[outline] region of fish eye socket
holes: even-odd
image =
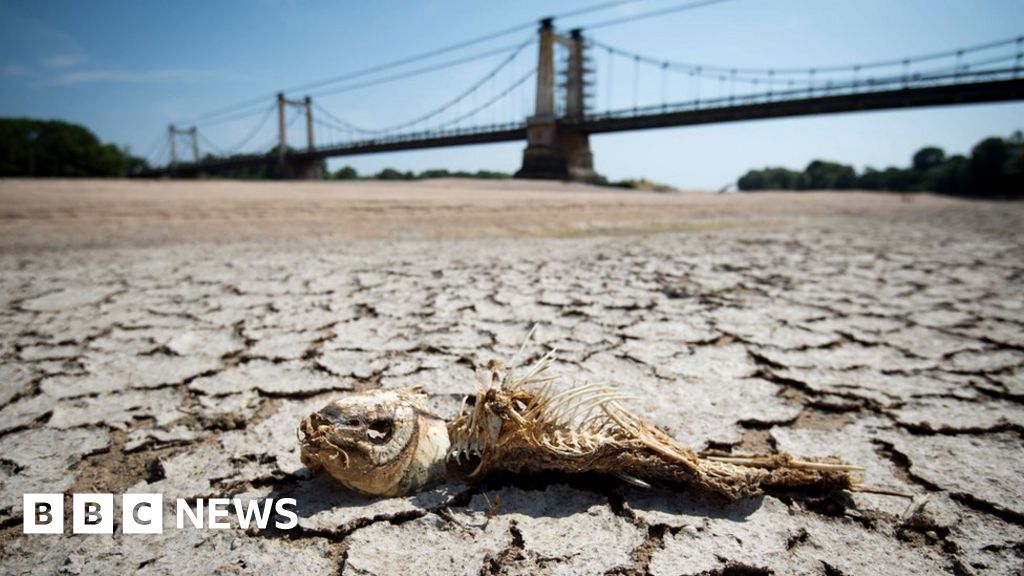
[[[362,423],[360,419],[356,418],[350,418],[345,421],[345,425],[351,427],[357,427],[361,425]]]
[[[316,416],[328,422],[335,423],[343,423],[346,425],[351,426],[358,425],[359,423],[358,419],[347,417],[339,406],[332,404],[322,409],[316,413]]]
[[[367,429],[366,435],[369,440],[376,443],[386,443],[390,438],[393,431],[393,422],[389,420],[380,419],[382,420],[376,420],[370,423]]]

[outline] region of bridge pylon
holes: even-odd
[[[279,136],[278,140],[276,173],[279,178],[288,179],[309,179],[314,180],[323,179],[324,175],[322,162],[318,160],[292,160],[288,158],[287,129],[286,111],[289,106],[300,109],[305,116],[306,122],[307,144],[306,151],[312,152],[315,148],[313,128],[313,107],[311,98],[307,96],[301,100],[288,100],[283,93],[278,93],[277,98]]]
[[[580,30],[573,30],[568,37],[554,32],[551,18],[545,18],[540,22],[539,37],[535,113],[527,119],[527,146],[524,151],[521,169],[514,176],[518,178],[556,179],[594,182],[605,180],[595,172],[587,133],[560,126],[555,103],[555,71],[554,55],[556,43],[569,49],[564,86],[564,116],[569,119],[581,119],[585,113],[585,76],[584,41]]]
[[[187,136],[190,140],[193,160],[194,164],[200,162],[200,156],[198,142],[198,132],[195,126],[188,128],[178,128],[172,124],[168,128],[168,134],[170,150],[170,165],[172,172],[176,169],[179,161],[177,146],[178,136]]]

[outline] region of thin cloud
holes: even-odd
[[[88,61],[88,53],[75,37],[36,18],[20,15],[5,5],[0,22],[0,38],[4,39],[4,51],[11,55],[17,55],[19,61],[13,64],[31,72],[31,68],[38,66],[47,69],[59,70],[78,66]]]
[[[57,70],[72,68],[84,63],[88,60],[84,53],[66,53],[52,56],[43,59],[42,65],[47,68]]]
[[[193,83],[215,79],[224,79],[227,75],[223,71],[196,69],[179,69],[168,68],[144,70],[100,69],[71,70],[57,74],[45,79],[42,83],[47,85],[62,86],[78,85],[93,83],[123,83],[140,84],[163,83]]]
[[[22,66],[14,65],[8,65],[3,67],[2,72],[4,76],[13,77],[26,77],[32,75],[31,70]]]

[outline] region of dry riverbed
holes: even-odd
[[[439,180],[414,183],[317,183],[0,181],[0,564],[4,573],[309,574],[665,574],[1014,574],[1024,565],[1024,297],[1024,205],[858,193],[724,195],[641,193],[550,183]],[[475,386],[472,366],[495,356],[509,357],[533,323],[539,324],[532,355],[556,346],[567,378],[613,382],[638,397],[631,406],[688,446],[735,451],[783,450],[801,455],[833,454],[866,467],[869,485],[914,497],[859,494],[823,497],[780,494],[734,503],[590,478],[504,478],[479,486],[451,485],[409,498],[372,499],[353,495],[302,468],[294,430],[300,417],[347,390],[422,385],[439,413],[450,417]],[[163,492],[167,530],[160,536],[28,536],[21,534],[22,494],[29,492]],[[174,498],[296,498],[299,525],[291,531],[175,529]]]

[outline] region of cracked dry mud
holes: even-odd
[[[59,237],[60,223],[41,213],[14,215],[0,259],[0,560],[3,573],[300,574],[876,574],[1014,574],[1024,568],[1024,238],[1024,206],[878,196],[767,195],[759,199],[719,197],[715,208],[688,216],[688,200],[642,195],[640,202],[664,204],[661,216],[701,223],[681,230],[649,225],[652,213],[630,213],[617,231],[612,218],[594,226],[575,187],[530,202],[564,204],[556,222],[542,214],[527,238],[520,227],[474,234],[413,233],[399,241],[337,231],[269,240],[256,233],[218,239],[160,238],[136,248],[136,239],[97,244],[73,230],[47,244],[23,231]],[[472,366],[494,356],[509,357],[534,322],[538,347],[558,347],[561,371],[572,380],[614,382],[639,397],[631,406],[688,446],[738,451],[773,449],[804,455],[834,454],[865,467],[874,487],[914,495],[914,499],[859,493],[827,498],[781,494],[733,503],[655,488],[645,490],[598,478],[500,478],[478,486],[454,484],[406,498],[373,499],[346,493],[328,479],[311,476],[299,462],[294,428],[301,417],[346,390],[423,385],[439,415],[453,416],[463,395],[474,390]],[[27,536],[20,534],[23,492],[163,492],[167,530],[159,536]],[[173,527],[173,499],[295,497],[300,523],[294,530],[178,530]],[[462,219],[494,209],[463,198]],[[758,209],[773,203],[769,223]],[[607,196],[625,206],[629,195]]]

